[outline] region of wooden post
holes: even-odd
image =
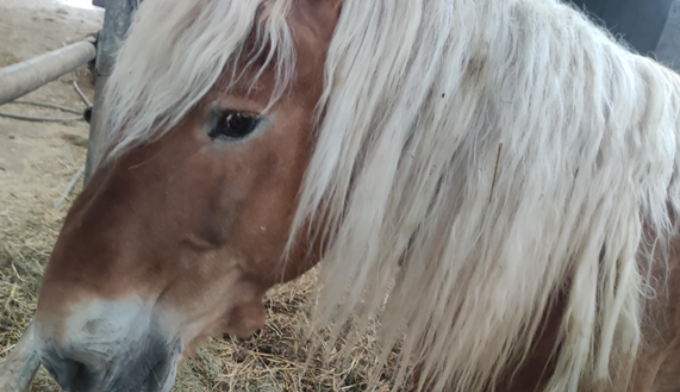
[[[99,32],[95,70],[96,75],[95,98],[90,125],[90,133],[85,174],[85,185],[89,182],[97,167],[102,157],[108,136],[109,126],[109,115],[102,109],[105,107],[103,91],[106,83],[112,72],[116,56],[125,39],[126,35],[131,23],[133,13],[137,8],[139,0],[107,0],[103,29]]]

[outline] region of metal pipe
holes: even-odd
[[[96,50],[92,42],[82,41],[71,45],[13,65],[0,69],[0,105],[10,102],[37,89],[42,86],[74,70],[95,58]]]
[[[124,41],[132,19],[132,15],[138,6],[138,0],[107,0],[103,29],[99,32],[95,70],[96,74],[95,98],[90,125],[90,133],[84,181],[87,185],[102,157],[108,136],[109,122],[108,113],[104,111],[105,105],[103,91],[106,83],[112,72],[117,54]]]

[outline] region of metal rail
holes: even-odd
[[[10,102],[37,89],[49,82],[53,81],[87,63],[95,58],[96,52],[94,44],[88,41],[82,41],[71,45],[13,65],[0,69],[0,105]]]

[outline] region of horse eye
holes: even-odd
[[[227,112],[222,114],[211,130],[209,136],[214,139],[220,137],[231,139],[240,139],[245,137],[255,130],[259,119],[253,114],[236,112]]]

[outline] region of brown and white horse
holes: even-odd
[[[421,387],[434,391],[676,391],[680,384],[663,366],[677,360],[680,328],[680,245],[673,219],[680,208],[680,77],[655,62],[629,52],[580,13],[556,0],[149,0],[143,1],[106,93],[111,123],[111,146],[92,180],[71,208],[45,273],[32,333],[42,362],[64,389],[76,392],[169,391],[179,362],[211,334],[249,335],[266,321],[261,297],[274,285],[293,279],[320,261],[318,322],[342,324],[353,319],[361,333],[373,316],[380,316],[380,346],[387,352],[398,342],[401,346],[400,380],[416,362]]]

